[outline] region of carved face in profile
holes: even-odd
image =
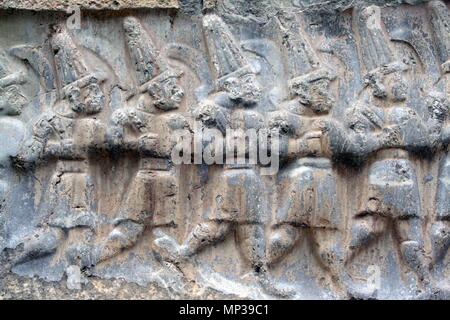
[[[234,100],[239,101],[247,105],[255,104],[260,100],[261,96],[261,90],[260,86],[257,81],[255,74],[249,73],[238,77],[230,77],[226,79],[223,86],[225,91],[229,94],[230,99]]]
[[[5,115],[10,116],[14,116],[22,114],[22,110],[27,101],[25,97],[21,92],[18,86],[15,85],[4,88],[0,88],[0,117]]]
[[[408,87],[405,79],[399,72],[395,72],[386,76],[384,81],[387,92],[387,97],[389,101],[398,102],[404,101],[407,99],[407,95]]]
[[[100,87],[97,83],[93,83],[82,89],[75,87],[70,88],[67,93],[67,97],[69,102],[70,108],[76,113],[81,114],[79,113],[94,114],[99,113],[103,109],[104,99],[104,95]]]
[[[369,84],[372,89],[373,96],[381,99],[385,99],[391,102],[401,102],[407,100],[408,87],[406,81],[402,75],[400,71],[389,73],[389,74],[371,78],[368,80]]]
[[[292,96],[297,96],[302,104],[309,108],[316,113],[328,113],[332,108],[335,102],[330,92],[330,80],[326,78],[322,78],[311,82],[303,82],[293,83],[290,88]]]
[[[178,85],[178,78],[174,76],[175,77],[170,77],[164,80],[151,83],[148,88],[148,93],[153,101],[153,105],[159,109],[167,111],[179,108],[184,96],[184,92],[182,88]]]

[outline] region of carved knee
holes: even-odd
[[[445,256],[449,250],[450,246],[450,221],[438,221],[433,224],[432,229],[432,236],[433,258],[434,262],[438,262],[442,260]]]
[[[274,229],[271,234],[268,243],[268,257],[267,257],[269,265],[277,262],[290,252],[298,240],[299,232],[298,228],[291,225],[285,224],[286,225],[279,226]]]
[[[371,215],[365,215],[365,216],[354,219],[354,223],[351,229],[351,240],[349,246],[350,251],[346,261],[352,259],[356,255],[358,251],[365,247],[369,245],[381,235],[385,231],[387,222],[385,218],[379,216]]]
[[[193,236],[203,242],[212,242],[217,241],[224,237],[230,228],[230,222],[223,222],[211,221],[209,222],[200,223],[193,231]]]
[[[424,258],[424,254],[422,246],[419,242],[415,241],[405,241],[400,244],[400,250],[404,261],[408,267],[418,275],[421,281],[427,280],[426,278],[427,274],[427,270],[425,266]]]
[[[144,232],[144,225],[128,220],[126,220],[119,223],[111,232],[106,239],[101,247],[98,257],[94,258],[96,263],[102,262],[115,256],[122,252],[122,250],[132,247],[138,240],[140,235]]]
[[[232,225],[230,222],[222,221],[209,221],[198,224],[191,233],[185,243],[181,248],[181,255],[186,256],[191,256],[195,254],[205,247],[209,245],[220,241],[224,239],[231,229]]]

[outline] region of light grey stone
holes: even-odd
[[[379,1],[237,0],[119,1],[0,1],[0,265],[0,298],[169,298],[406,299],[448,299],[450,290],[449,114],[450,70],[450,10],[444,1]],[[251,142],[229,153],[237,162],[231,164],[223,153],[231,141]],[[208,155],[216,162],[193,163],[197,156]],[[81,11],[65,12],[68,4],[79,4]],[[200,132],[204,135],[200,141],[193,139]],[[257,151],[256,164],[250,155]]]

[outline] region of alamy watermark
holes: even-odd
[[[379,266],[375,265],[371,265],[367,267],[367,272],[369,276],[367,280],[367,287],[372,291],[379,291],[381,287],[381,270]]]
[[[68,8],[66,11],[70,16],[68,17],[66,21],[66,25],[67,29],[72,30],[80,30],[81,28],[81,10],[80,6],[75,5]]]

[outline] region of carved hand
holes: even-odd
[[[379,143],[379,147],[380,149],[387,148],[397,148],[402,147],[402,143],[401,139],[400,128],[397,126],[387,126],[389,127],[384,127],[382,131],[376,135],[375,136]]]
[[[66,139],[59,142],[48,142],[45,147],[43,154],[43,157],[48,158],[72,157],[77,157],[78,153],[82,150],[78,150],[78,146],[74,144],[73,140]]]
[[[226,127],[226,118],[225,114],[221,111],[219,107],[213,103],[206,103],[199,106],[194,112],[195,119],[199,121],[207,127],[215,127],[222,131],[222,133],[225,133]]]
[[[161,151],[160,138],[158,134],[154,133],[147,133],[140,136],[137,143],[138,145],[138,150],[143,153],[150,154],[157,154],[161,153]]]
[[[44,147],[43,143],[40,141],[35,139],[31,139],[23,144],[22,148],[19,151],[17,155],[11,157],[12,165],[18,168],[25,169],[29,168],[31,164],[36,164],[41,157]]]

